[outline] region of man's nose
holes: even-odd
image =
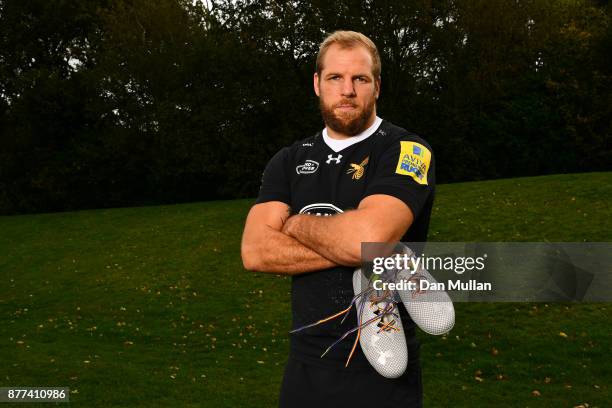
[[[346,97],[347,96],[355,96],[355,89],[353,81],[349,78],[344,80],[342,86],[342,95]]]

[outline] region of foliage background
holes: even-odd
[[[607,1],[563,0],[502,1],[468,0],[363,1],[351,0],[324,2],[254,0],[193,2],[189,0],[78,0],[0,0],[0,214],[97,208],[255,196],[264,164],[279,148],[322,128],[311,80],[318,43],[334,29],[359,29],[375,41],[384,57],[379,115],[427,138],[437,154],[439,182],[449,182],[610,169],[612,161],[611,130],[611,7]]]

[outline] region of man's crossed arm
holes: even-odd
[[[356,266],[361,263],[361,242],[391,242],[400,240],[413,221],[413,214],[409,207],[399,199],[386,195],[371,195],[362,200],[357,209],[329,217],[320,217],[304,214],[289,217],[289,206],[280,202],[270,202],[255,205],[248,214],[242,241],[241,250],[244,267],[249,270],[274,273],[295,274],[315,271],[339,265]]]
[[[282,202],[275,201],[255,205],[251,209],[247,217],[241,245],[241,254],[245,269],[254,271],[290,274],[296,274],[334,267],[335,263],[302,244],[292,237],[282,232],[282,228],[289,216],[290,207]]]

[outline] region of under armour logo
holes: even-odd
[[[326,164],[330,164],[332,162],[330,161],[335,161],[336,164],[339,164],[342,157],[344,157],[340,154],[339,153],[338,157],[333,157],[332,154],[329,154],[327,157],[329,158],[326,160]]]

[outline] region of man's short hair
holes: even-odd
[[[320,45],[316,61],[316,71],[319,76],[324,68],[322,63],[325,55],[330,46],[337,43],[342,49],[353,48],[359,46],[364,46],[371,55],[373,63],[372,72],[375,79],[379,79],[381,72],[381,60],[376,45],[368,37],[361,33],[353,31],[336,31],[328,35]]]

